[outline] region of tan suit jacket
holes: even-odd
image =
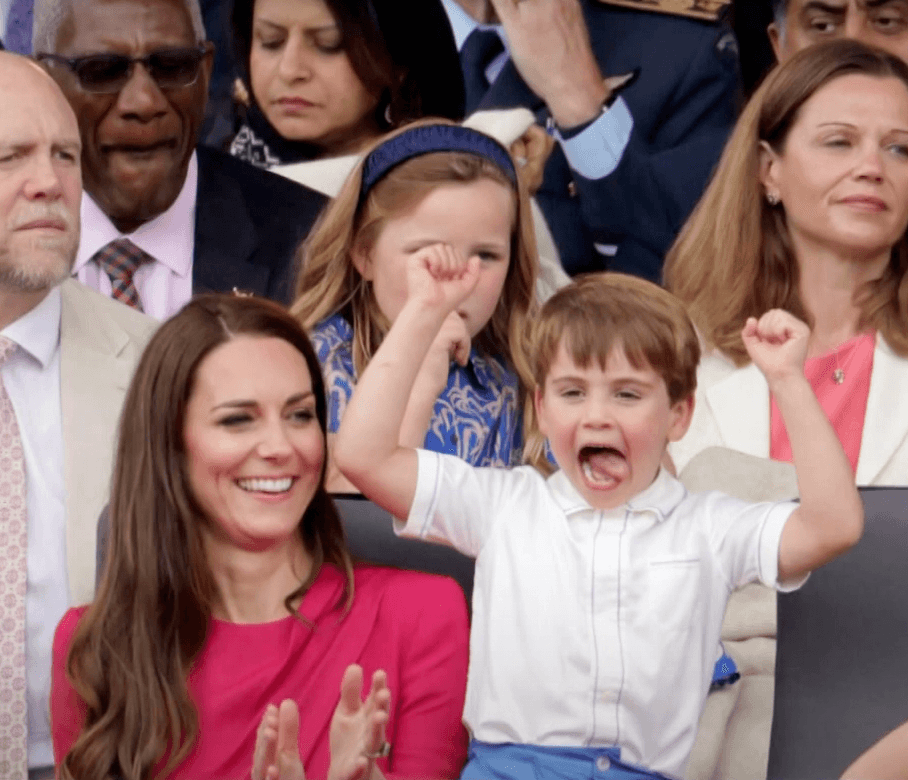
[[[77,604],[90,602],[94,596],[97,522],[100,513],[109,500],[110,482],[120,410],[131,378],[142,351],[158,323],[151,318],[91,290],[74,280],[68,280],[61,285],[61,401],[64,456],[67,568],[71,602]]]

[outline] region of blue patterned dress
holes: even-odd
[[[459,456],[473,465],[504,467],[519,464],[522,453],[522,414],[518,406],[518,378],[502,359],[485,356],[473,349],[466,367],[452,362],[447,385],[436,401],[433,415],[424,444],[425,449]],[[313,330],[311,337],[323,369],[328,399],[328,432],[336,432],[356,382],[352,353],[353,329],[342,316],[336,314],[320,322]]]

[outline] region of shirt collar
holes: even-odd
[[[658,522],[664,521],[685,497],[687,492],[683,485],[664,468],[660,468],[656,478],[651,485],[624,505],[608,510],[601,510],[607,519],[620,519],[628,511],[635,513],[649,512],[655,515]],[[581,512],[597,512],[580,494],[562,470],[558,470],[547,479],[548,485],[556,502],[567,516]]]
[[[494,30],[505,42],[502,25],[481,24],[472,17],[454,0],[441,0],[450,23],[458,52],[462,49],[466,40],[475,29]]]
[[[3,329],[0,333],[14,342],[37,361],[43,369],[47,367],[59,346],[61,314],[61,295],[59,286],[54,286],[41,302],[33,309]]]
[[[186,278],[191,272],[194,247],[195,217],[198,177],[198,167],[196,153],[192,153],[184,183],[174,203],[163,213],[146,223],[127,236],[133,243],[167,267],[177,276]],[[81,206],[81,238],[76,261],[73,268],[73,275],[82,269],[99,250],[112,241],[123,236],[88,193],[84,191]]]

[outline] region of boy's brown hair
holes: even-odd
[[[544,304],[534,327],[532,370],[536,390],[544,392],[546,378],[563,341],[573,361],[584,369],[595,359],[603,369],[614,348],[621,348],[631,365],[638,369],[650,367],[664,379],[671,405],[687,399],[696,391],[696,374],[700,356],[700,346],[697,334],[684,306],[678,298],[653,283],[630,275],[615,273],[598,273],[577,277],[573,283],[559,290]],[[545,457],[543,438],[539,432],[534,410],[527,406],[528,417],[525,460],[546,473],[552,470]]]

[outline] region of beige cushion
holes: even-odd
[[[688,780],[766,780],[773,703],[776,623],[775,590],[759,584],[751,584],[733,593],[729,601],[722,630],[722,638],[726,649],[738,666],[742,678],[734,684],[712,692],[707,699],[687,773]],[[797,496],[797,485],[793,465],[759,458],[722,447],[711,447],[694,456],[679,476],[689,491],[696,492],[717,490],[748,501],[786,500]]]

